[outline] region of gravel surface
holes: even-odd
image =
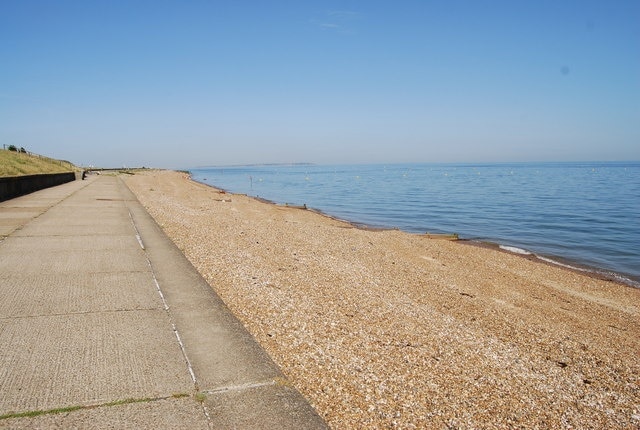
[[[497,250],[396,231],[367,231],[304,209],[281,207],[240,195],[229,194],[190,180],[186,174],[169,171],[152,171],[123,178],[139,200],[292,381],[333,428],[611,428],[640,429],[640,290]]]

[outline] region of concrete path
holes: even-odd
[[[101,174],[0,203],[0,428],[188,428],[192,429],[257,428],[326,428],[325,424],[304,398],[291,386],[271,360],[162,231],[118,177]]]

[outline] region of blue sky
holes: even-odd
[[[640,1],[518,1],[166,1],[64,1],[0,0],[0,142],[85,165],[185,168],[206,165],[284,162],[331,163],[640,160]]]

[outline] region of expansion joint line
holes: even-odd
[[[144,244],[142,240],[138,229],[133,218],[131,211],[127,208],[132,225],[135,231],[135,235],[138,242],[142,250],[146,251]]]
[[[243,384],[235,385],[220,387],[216,389],[203,391],[208,394],[213,394],[229,392],[240,391],[244,391],[250,389],[259,388],[267,386],[271,386],[279,384],[282,384],[282,382],[276,379],[273,379],[262,382],[249,383]]]
[[[134,218],[129,207],[127,206],[131,222],[134,229],[136,238],[145,255],[156,290],[162,302],[164,311],[165,311],[171,324],[172,330],[175,336],[186,364],[196,393],[199,391],[199,387],[197,379],[190,360],[188,356],[184,345],[167,302],[157,278],[154,268],[144,244]],[[206,406],[203,401],[202,406],[203,412],[207,420],[209,427],[211,427],[211,419]]]

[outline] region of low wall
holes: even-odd
[[[32,175],[12,177],[0,177],[0,201],[6,200],[34,192],[42,189],[47,188],[65,183],[70,182],[76,179],[76,174],[73,172],[65,173]]]

